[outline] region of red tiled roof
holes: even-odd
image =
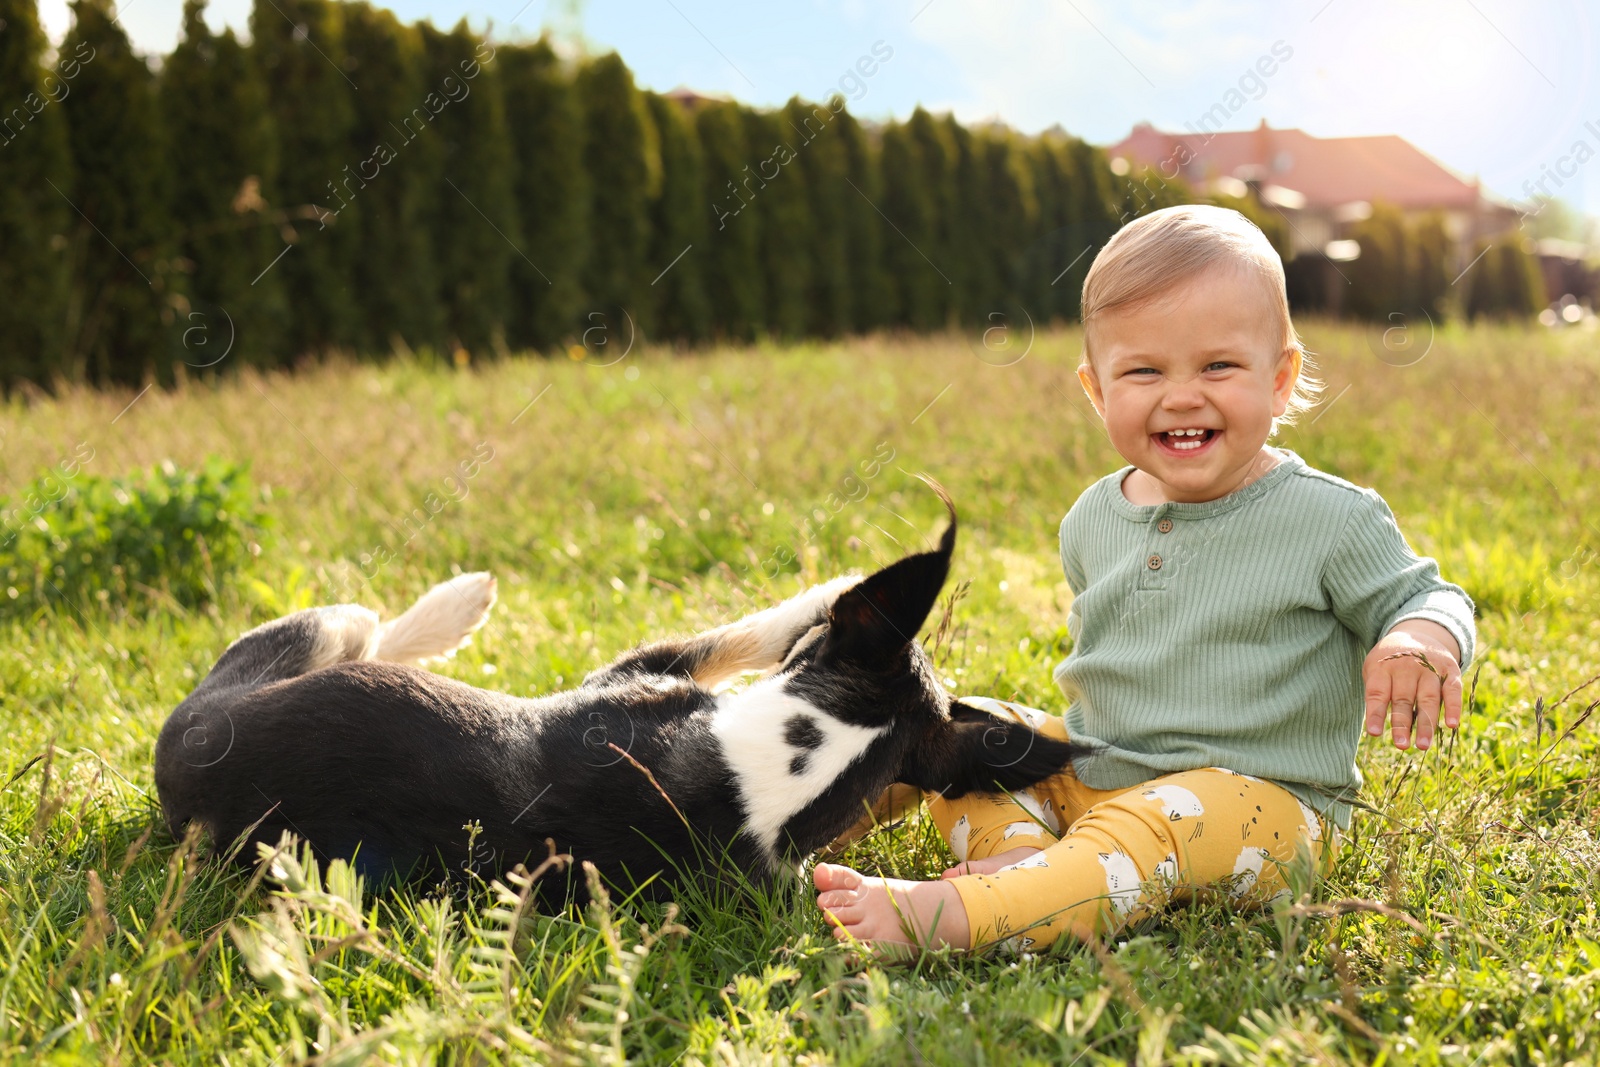
[[[1189,181],[1228,176],[1282,186],[1305,195],[1308,208],[1332,208],[1354,201],[1382,201],[1406,209],[1471,208],[1481,200],[1477,181],[1466,181],[1398,135],[1318,138],[1297,129],[1272,129],[1263,122],[1256,130],[1196,134],[1168,134],[1141,122],[1123,141],[1106,149],[1110,157],[1124,156],[1135,163],[1153,166],[1164,163],[1168,175],[1179,160],[1192,156],[1182,175]]]
[[[725,102],[733,99],[725,94],[700,92],[681,85],[661,94],[665,98],[673,100],[681,105],[692,107],[704,102]]]

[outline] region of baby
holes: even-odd
[[[820,863],[813,872],[819,903],[840,939],[931,946],[1037,948],[1065,934],[1081,939],[1104,935],[1204,888],[1254,906],[1287,891],[1291,863],[1326,874],[1362,781],[1355,764],[1364,702],[1366,732],[1380,735],[1387,713],[1395,746],[1429,748],[1441,715],[1451,730],[1460,724],[1461,671],[1471,659],[1475,634],[1471,599],[1408,548],[1383,498],[1266,444],[1277,426],[1310,407],[1317,392],[1289,314],[1282,263],[1261,231],[1235,210],[1182,205],[1145,215],[1120,230],[1099,253],[1083,285],[1084,355],[1077,374],[1117,451],[1131,464],[1089,486],[1060,524],[1060,553],[1074,598],[1067,619],[1074,646],[1054,674],[1070,701],[1064,720],[983,697],[965,702],[1022,715],[1045,733],[1087,741],[1097,749],[1054,778],[1013,796],[928,797],[929,812],[961,863],[929,882],[866,877],[847,867]]]

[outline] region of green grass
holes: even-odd
[[[295,608],[349,598],[393,613],[452,569],[491,568],[501,580],[494,620],[444,672],[521,694],[562,688],[639,640],[706,627],[848,568],[869,568],[926,542],[942,525],[940,505],[910,474],[928,471],[950,487],[964,520],[954,575],[970,585],[937,658],[951,686],[1061,710],[1049,667],[1065,653],[1067,592],[1054,553],[1056,523],[1079,491],[1118,464],[1074,382],[1077,333],[1042,334],[1021,363],[992,367],[954,336],[680,354],[647,350],[612,368],[524,359],[466,371],[419,361],[315,368],[295,377],[242,377],[141,396],[76,393],[0,407],[0,492],[14,494],[88,446],[85,474],[120,477],[165,461],[196,471],[212,456],[248,462],[273,523],[212,604],[191,605],[152,586],[138,599],[86,598],[0,613],[0,721],[5,733],[0,820],[0,1044],[6,1058],[65,1063],[533,1062],[828,1063],[1557,1063],[1600,1059],[1600,873],[1595,686],[1567,695],[1600,671],[1600,368],[1589,336],[1485,328],[1440,334],[1422,362],[1399,369],[1376,358],[1363,330],[1314,322],[1302,325],[1338,400],[1281,438],[1313,464],[1383,492],[1411,540],[1477,596],[1482,614],[1473,703],[1459,736],[1421,757],[1369,742],[1361,753],[1371,801],[1317,899],[1267,915],[1194,907],[1132,929],[1105,946],[1066,945],[1029,959],[936,957],[913,969],[861,966],[833,943],[804,891],[684,898],[673,912],[618,899],[587,914],[529,915],[514,886],[372,897],[340,869],[315,873],[287,856],[254,881],[201,861],[158,826],[151,775],[151,746],[164,718],[240,631]],[[851,847],[849,860],[887,873],[930,874],[948,858],[932,829],[916,820]]]

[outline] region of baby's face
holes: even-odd
[[[1205,501],[1223,496],[1245,482],[1271,431],[1273,419],[1284,412],[1295,381],[1295,362],[1285,353],[1280,325],[1273,314],[1264,283],[1237,270],[1225,269],[1192,278],[1149,306],[1103,316],[1095,321],[1093,366],[1078,373],[1104,421],[1113,446],[1130,463],[1155,480],[1168,501]]]

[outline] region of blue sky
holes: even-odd
[[[1501,195],[1522,199],[1526,183],[1545,178],[1545,188],[1584,210],[1600,212],[1600,90],[1596,83],[1596,29],[1600,7],[1578,0],[1167,0],[745,0],[398,0],[390,6],[404,18],[451,24],[461,18],[506,40],[554,25],[595,51],[618,50],[643,86],[663,90],[683,85],[760,104],[779,104],[794,93],[820,99],[873,47],[893,52],[855,92],[854,113],[871,118],[905,117],[917,105],[952,111],[964,121],[998,118],[1029,133],[1058,124],[1098,144],[1116,141],[1138,120],[1177,130],[1222,101],[1240,102],[1228,127],[1297,126],[1319,136],[1398,133],[1466,175],[1476,174]],[[180,27],[181,0],[124,0],[119,14],[136,46],[150,53],[170,50]],[[211,0],[209,22],[245,28],[251,0]],[[1256,85],[1246,73],[1275,46],[1291,53],[1273,76]],[[69,23],[67,0],[40,0],[46,27],[57,39]]]

